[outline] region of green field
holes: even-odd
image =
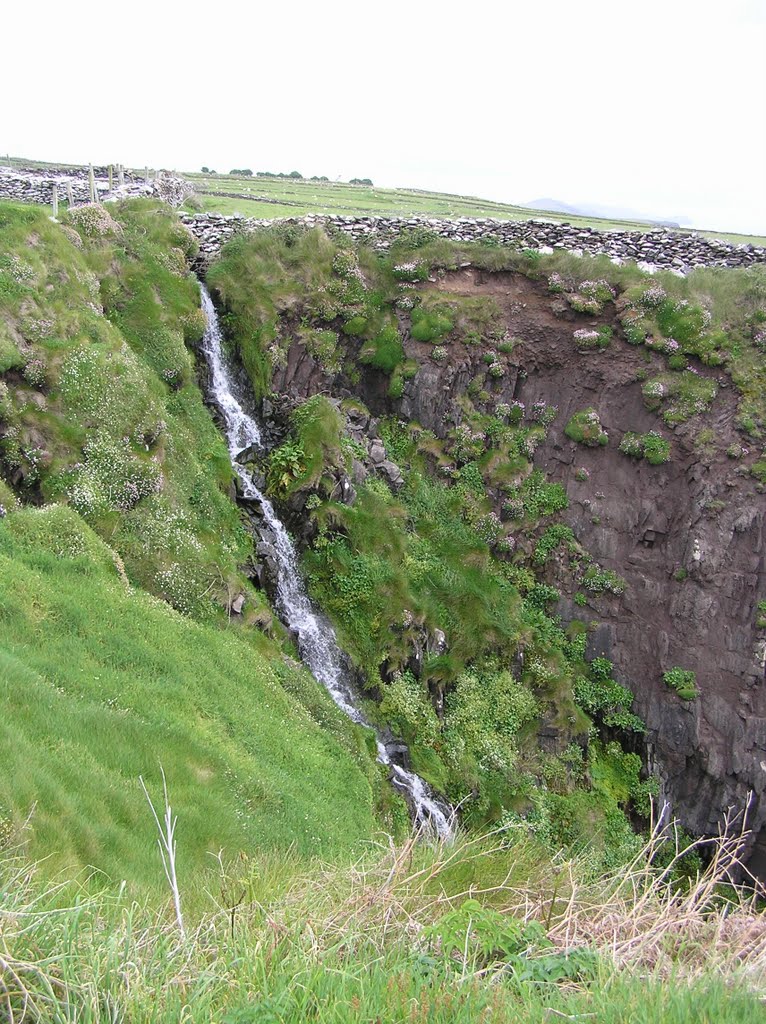
[[[198,192],[197,200],[192,205],[204,211],[266,219],[316,214],[350,216],[420,216],[440,218],[491,218],[515,220],[543,219],[602,230],[652,231],[653,225],[645,221],[619,220],[548,212],[471,196],[457,195],[417,189],[372,187],[338,182],[323,182],[306,179],[278,178],[192,172],[181,172]],[[695,233],[731,242],[766,246],[766,236],[717,231],[702,230]],[[45,169],[52,166],[71,167],[76,165],[55,164],[12,156],[11,164]],[[133,169],[143,175],[144,167]]]
[[[469,217],[520,220],[539,218],[602,230],[651,230],[653,226],[647,222],[584,217],[543,211],[471,197],[403,188],[393,189],[308,180],[185,173],[185,177],[197,188],[203,210],[261,218],[304,215],[310,213],[324,214],[386,216],[421,216],[445,218]],[[766,245],[766,237],[714,231],[701,231],[704,235],[733,242]],[[230,193],[231,197],[210,195],[211,191]]]

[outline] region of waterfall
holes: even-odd
[[[295,548],[289,535],[270,502],[259,489],[250,472],[237,460],[244,450],[263,447],[260,427],[238,401],[223,349],[221,329],[215,307],[205,286],[200,284],[202,309],[205,315],[206,327],[201,348],[210,372],[210,394],[222,414],[229,453],[245,498],[259,503],[274,553],[277,568],[275,585],[277,611],[283,621],[297,636],[300,656],[314,677],[326,688],[336,705],[355,723],[372,728],[360,709],[357,698],[347,678],[341,651],[331,625],[313,609],[298,568]],[[381,738],[377,735],[378,760],[390,768],[392,784],[407,796],[417,826],[436,834],[440,839],[448,839],[453,835],[452,811],[435,797],[424,780],[393,760]]]

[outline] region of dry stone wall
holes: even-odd
[[[491,240],[499,244],[550,251],[560,248],[584,255],[606,255],[615,260],[632,260],[650,267],[685,272],[696,266],[732,267],[766,263],[766,248],[745,244],[738,245],[700,235],[679,233],[663,229],[651,231],[605,231],[536,219],[525,221],[462,218],[455,220],[427,218],[365,217],[308,215],[300,218],[280,218],[279,223],[310,226],[318,225],[344,234],[355,240],[363,240],[384,251],[401,232],[425,227],[439,236],[457,241]],[[236,215],[182,213],[181,217],[200,243],[201,262],[207,264],[217,257],[223,244],[236,233],[250,231],[273,224],[274,220],[244,218]]]
[[[327,215],[312,215],[296,218],[278,218],[279,223],[310,226],[319,225],[358,241],[363,240],[384,251],[401,232],[424,227],[442,237],[460,242],[490,240],[498,244],[547,251],[559,248],[583,255],[606,255],[615,260],[632,260],[649,268],[670,269],[683,273],[697,266],[735,267],[766,263],[766,248],[662,229],[647,231],[601,231],[591,228],[537,219],[513,221],[484,218],[449,219]],[[85,169],[55,168],[48,170],[0,167],[0,199],[51,204],[54,184],[58,186],[59,201],[64,202],[71,187],[75,204],[90,202],[88,173]],[[236,233],[252,231],[275,223],[275,219],[258,219],[212,213],[181,213],[182,218],[200,244],[200,264],[205,266],[217,257],[224,243]],[[152,195],[178,207],[194,189],[183,179],[163,172],[147,183],[143,176],[125,171],[123,187],[109,191],[108,167],[95,167],[94,172],[96,188],[101,199]]]
[[[0,167],[0,199],[51,205],[53,198],[53,188],[57,186],[59,203],[66,203],[70,188],[74,204],[79,205],[90,203],[89,175],[85,169],[54,168],[48,171],[40,171],[33,168],[16,168]],[[181,178],[161,172],[148,182],[144,175],[124,171],[124,185],[117,187],[117,173],[113,172],[113,186],[110,191],[108,167],[94,167],[94,181],[99,200],[144,196],[155,196],[174,206],[180,205],[193,191],[192,187]]]

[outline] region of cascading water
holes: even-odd
[[[341,653],[332,627],[315,612],[308,597],[298,569],[295,548],[284,526],[277,516],[272,505],[256,485],[251,474],[237,459],[245,449],[262,447],[261,432],[257,423],[244,409],[235,396],[232,380],[223,352],[222,337],[217,313],[206,287],[200,283],[202,309],[207,320],[202,349],[210,371],[210,392],[223,417],[226,438],[233,467],[240,481],[244,498],[259,502],[277,567],[275,586],[277,610],[285,623],[297,636],[301,658],[314,676],[328,691],[333,700],[353,722],[372,728],[359,708],[355,695],[346,678]],[[377,736],[378,761],[390,767],[392,784],[407,795],[417,825],[433,832],[441,839],[450,839],[453,833],[452,811],[435,798],[422,778],[393,761],[382,740]]]

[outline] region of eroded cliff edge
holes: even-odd
[[[390,398],[381,374],[367,368],[353,385],[340,374],[328,374],[299,340],[293,340],[272,379],[273,390],[299,400],[319,391],[360,398],[376,416],[393,413],[444,438],[464,420],[465,399],[478,375],[492,403],[522,402],[527,409],[542,401],[558,411],[535,455],[534,464],[566,488],[570,506],[562,518],[599,563],[626,579],[623,595],[602,594],[584,607],[574,602],[577,585],[563,555],[549,562],[545,575],[561,592],[557,610],[565,623],[576,618],[590,621],[589,656],[604,655],[614,662],[620,679],[636,694],[636,709],[648,725],[647,750],[652,770],[661,778],[663,796],[694,833],[714,832],[728,806],[742,807],[753,793],[750,819],[755,841],[750,863],[761,874],[766,867],[766,686],[764,680],[766,636],[758,624],[758,602],[764,598],[764,499],[756,481],[725,451],[743,443],[735,423],[738,396],[723,369],[700,366],[695,372],[715,382],[718,391],[709,409],[669,428],[647,407],[642,381],[665,368],[661,355],[626,343],[614,313],[607,309],[599,320],[611,323],[616,335],[608,350],[581,351],[572,334],[591,319],[576,312],[542,282],[517,273],[492,273],[466,267],[438,275],[418,288],[463,297],[490,296],[501,309],[506,334],[516,340],[502,377],[486,377],[485,345],[452,343],[443,359],[435,360],[433,344],[413,339],[407,316],[398,317],[406,356],[418,365],[397,399]],[[657,431],[659,425],[672,444],[672,459],[661,466],[631,459],[618,449],[625,433]],[[588,448],[569,439],[564,431],[573,414],[585,408],[596,409],[610,444]],[[695,671],[701,696],[693,701],[682,700],[663,681],[663,673],[678,664]],[[496,492],[497,512],[502,515],[502,493]]]

